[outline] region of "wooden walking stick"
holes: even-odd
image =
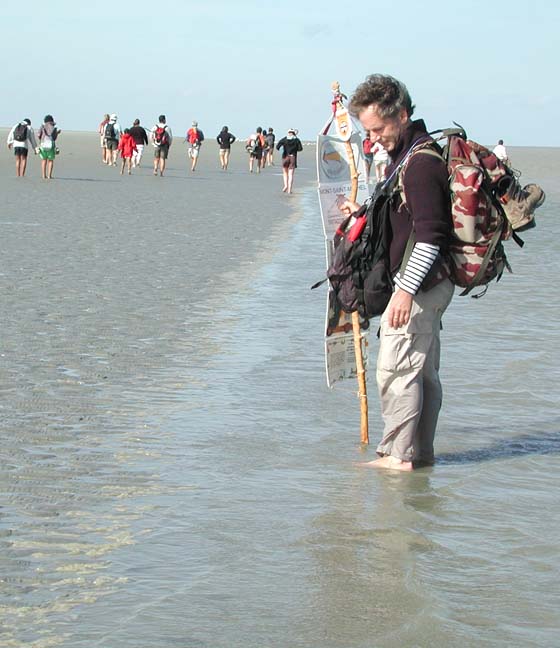
[[[336,123],[337,132],[344,141],[350,169],[351,183],[351,191],[350,200],[355,203],[358,191],[358,172],[350,139],[352,132],[351,118],[343,102],[345,95],[341,94],[339,82],[334,82],[330,85],[334,95],[332,103],[334,119]],[[361,444],[369,444],[368,401],[367,396],[366,373],[364,365],[362,349],[362,336],[358,312],[354,311],[352,315],[352,323],[358,385],[358,396],[360,400],[361,419],[360,432]]]

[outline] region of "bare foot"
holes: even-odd
[[[361,463],[360,465],[368,467],[388,469],[403,471],[413,471],[413,466],[412,462],[406,462],[392,456],[388,455],[378,459],[368,462]]]

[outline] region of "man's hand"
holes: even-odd
[[[388,309],[388,323],[391,328],[398,328],[409,323],[413,299],[412,295],[401,289],[398,287],[390,301]]]
[[[346,199],[344,195],[339,195],[336,202],[339,209],[345,216],[348,216],[356,211],[361,207],[358,203]]]

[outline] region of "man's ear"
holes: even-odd
[[[409,121],[409,116],[405,108],[401,108],[401,109],[398,116],[399,122],[401,124],[405,124]]]

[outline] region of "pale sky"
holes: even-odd
[[[208,137],[215,136],[224,124],[238,137],[245,137],[259,125],[272,128],[281,133],[293,125],[304,139],[314,139],[330,113],[330,83],[337,79],[348,96],[370,72],[389,73],[406,83],[416,106],[415,116],[425,118],[429,129],[449,126],[453,120],[462,123],[470,137],[491,145],[500,137],[509,145],[560,146],[557,124],[559,95],[557,68],[560,57],[560,4],[552,0],[497,0],[358,2],[289,0],[266,2],[245,0],[89,2],[78,0],[24,1],[3,0],[0,12],[3,28],[1,43],[3,100],[0,105],[0,125],[9,126],[28,116],[36,127],[46,113],[52,113],[62,130],[95,130],[104,112],[116,112],[124,128],[137,116],[148,126],[163,112],[176,135],[183,135],[194,118]]]

